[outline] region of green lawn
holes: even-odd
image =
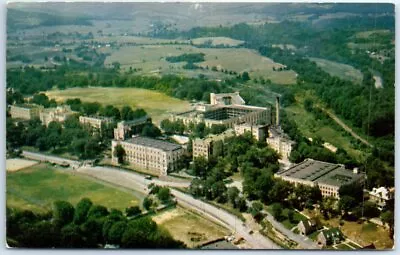
[[[81,199],[85,197],[89,198],[96,204],[100,204],[110,208],[124,209],[130,206],[139,205],[139,199],[136,194],[113,188],[101,183],[96,182],[91,179],[70,173],[66,173],[46,164],[41,164],[28,168],[24,169],[20,171],[11,173],[7,173],[6,186],[7,206],[33,210],[41,210],[43,211],[51,209],[52,203],[57,200],[61,200],[68,201],[75,205]]]
[[[116,107],[121,107],[125,105],[128,105],[134,108],[143,108],[153,119],[157,123],[163,119],[169,117],[170,113],[188,110],[191,108],[189,102],[168,96],[162,93],[150,90],[135,88],[112,88],[92,87],[90,88],[74,88],[63,90],[54,90],[46,92],[47,96],[53,98],[57,101],[64,101],[71,98],[79,98],[85,102],[98,102],[104,105],[112,105]]]

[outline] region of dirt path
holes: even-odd
[[[345,130],[351,134],[352,136],[366,145],[372,147],[374,146],[367,141],[361,137],[357,134],[348,126],[334,114],[328,110],[327,110],[322,107],[320,107],[320,109],[327,113],[329,117],[330,117]]]

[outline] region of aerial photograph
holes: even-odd
[[[5,125],[6,229],[6,248],[107,249],[284,250],[393,250],[395,241],[395,5],[385,3],[288,3],[214,2],[8,2],[6,9]]]

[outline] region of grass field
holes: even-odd
[[[273,71],[273,67],[278,68],[283,65],[274,62],[270,59],[259,55],[256,51],[242,48],[224,48],[220,49],[210,48],[198,48],[188,45],[146,45],[144,46],[132,46],[122,47],[118,50],[112,52],[112,54],[105,59],[105,66],[109,65],[116,61],[120,63],[122,68],[126,69],[132,66],[134,68],[141,68],[143,74],[177,73],[186,75],[193,76],[193,73],[198,74],[203,73],[207,75],[215,76],[221,78],[228,76],[221,72],[214,72],[207,70],[196,71],[183,69],[184,62],[178,63],[170,63],[164,59],[169,56],[177,56],[186,53],[205,53],[205,61],[197,64],[204,67],[208,66],[210,70],[214,66],[219,69],[226,69],[230,71],[234,71],[241,73],[245,71],[249,72],[251,78],[256,78],[263,77],[270,80],[275,83],[284,84],[291,84],[295,83],[296,75],[295,71],[280,71],[282,72]]]
[[[285,108],[287,114],[289,118],[295,121],[300,131],[304,136],[314,138],[319,136],[325,141],[335,146],[335,147],[342,148],[347,151],[348,154],[356,159],[358,159],[362,156],[362,152],[354,148],[350,141],[351,138],[349,134],[339,131],[332,127],[324,124],[321,120],[315,119],[314,115],[306,111],[301,104],[302,103],[298,103]]]
[[[310,58],[310,60],[314,61],[320,67],[325,71],[332,75],[339,77],[343,79],[349,80],[358,84],[362,82],[363,77],[361,72],[353,67],[352,66],[319,58]]]
[[[46,93],[50,98],[54,98],[58,101],[63,101],[70,98],[79,98],[83,101],[88,102],[94,102],[96,101],[104,105],[110,104],[119,107],[126,105],[128,105],[134,108],[142,108],[149,113],[155,123],[160,122],[163,118],[168,118],[170,113],[188,110],[191,108],[189,103],[185,101],[170,97],[162,93],[144,89],[132,88],[110,88],[93,87],[89,88],[74,88],[63,90],[57,90],[47,91]]]
[[[103,205],[109,208],[125,209],[130,206],[134,206],[139,204],[139,198],[132,194],[122,190],[116,189],[94,181],[85,177],[80,176],[60,170],[46,164],[40,164],[35,166],[24,169],[17,172],[7,173],[6,186],[6,192],[7,206],[19,208],[43,211],[51,209],[52,203],[57,200],[69,201],[74,205],[81,199],[85,197],[91,199],[93,203]]]
[[[174,238],[183,242],[189,247],[195,247],[203,244],[209,241],[217,239],[229,234],[230,231],[215,223],[197,214],[182,208],[177,206],[177,208],[163,212],[153,217],[153,219],[155,222],[168,230]]]
[[[244,41],[238,40],[233,39],[228,37],[199,37],[201,38],[196,38],[192,39],[192,43],[195,45],[204,44],[204,43],[209,41],[213,46],[219,45],[236,46],[240,45],[244,43]]]

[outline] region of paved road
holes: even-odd
[[[22,155],[26,158],[32,159],[35,160],[42,161],[59,164],[68,163],[71,167],[75,168],[79,166],[81,163],[78,161],[72,160],[54,156],[51,156],[39,153],[30,152],[26,151],[22,151]]]
[[[274,217],[268,212],[264,210],[263,213],[267,215],[267,220],[271,223],[273,227],[283,234],[287,236],[290,239],[296,242],[300,245],[302,249],[320,249],[320,247],[314,242],[307,237],[297,234],[289,230],[283,226],[280,222],[276,221]]]
[[[280,247],[264,236],[258,233],[254,233],[253,235],[248,234],[251,229],[244,224],[239,218],[223,210],[209,204],[193,198],[193,197],[177,190],[172,189],[171,192],[180,204],[187,206],[200,212],[215,220],[245,239],[253,249],[280,249]],[[145,192],[147,191],[147,184],[154,183],[160,185],[168,185],[164,181],[154,180],[147,180],[142,176],[130,172],[117,170],[112,168],[102,167],[82,167],[75,170],[79,173],[85,174],[90,176],[113,184],[140,191]]]
[[[65,162],[76,168],[76,171],[81,174],[87,175],[109,183],[127,188],[136,190],[140,192],[147,192],[147,187],[151,182],[162,186],[179,187],[186,187],[191,183],[187,182],[174,182],[158,180],[159,179],[148,180],[142,175],[132,172],[123,170],[118,168],[81,166],[80,161],[69,160],[59,157],[24,151],[22,152],[25,157],[37,160],[58,163],[63,163]],[[240,219],[224,210],[218,208],[202,201],[195,199],[191,196],[172,188],[171,192],[176,198],[178,203],[196,210],[218,222],[245,239],[253,249],[280,249],[280,247],[269,239],[257,232],[251,235],[249,233],[252,229],[247,226]]]

